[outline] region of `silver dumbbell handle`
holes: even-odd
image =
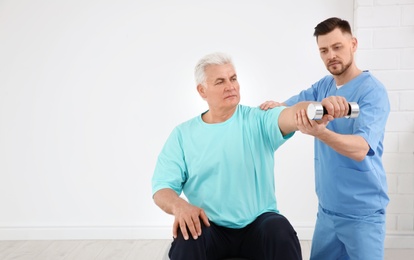
[[[316,102],[308,104],[307,113],[309,119],[312,120],[317,120],[322,119],[322,118],[326,113],[327,115],[327,110],[323,107],[321,103],[317,102]],[[347,118],[355,118],[359,116],[360,108],[359,110],[359,105],[355,102],[349,102],[348,105],[349,105],[349,109],[348,114],[344,117]]]

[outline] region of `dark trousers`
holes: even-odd
[[[273,260],[277,259],[286,260],[291,260],[302,259],[300,244],[295,231],[287,219],[280,214],[268,212],[261,215],[254,221],[245,227],[240,229],[234,229],[218,226],[211,222],[209,227],[202,226],[202,235],[195,240],[191,237],[185,241],[180,231],[172,243],[169,253],[170,260],[217,260],[225,258],[240,257],[252,260]]]

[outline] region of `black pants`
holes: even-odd
[[[210,222],[210,227],[202,226],[202,234],[199,238],[195,240],[191,237],[185,241],[180,231],[177,236],[172,243],[169,253],[170,260],[216,260],[233,257],[241,257],[252,260],[273,260],[277,259],[286,260],[291,260],[302,259],[300,244],[295,231],[287,219],[283,215],[268,212],[261,215],[254,221],[246,227],[239,229],[234,229],[222,227]]]

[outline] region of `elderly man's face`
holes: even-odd
[[[240,101],[240,94],[239,90],[240,88],[239,84],[237,80],[237,76],[234,67],[230,64],[226,64],[222,65],[211,65],[205,68],[206,80],[206,86],[198,85],[198,90],[200,94],[208,103],[210,109],[214,109],[218,110],[223,109],[230,109],[235,107]]]

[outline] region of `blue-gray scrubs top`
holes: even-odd
[[[386,174],[382,162],[384,130],[390,109],[388,96],[385,88],[369,71],[365,71],[338,89],[334,79],[331,75],[325,77],[297,95],[284,102],[289,106],[301,101],[320,101],[329,96],[344,96],[348,102],[358,102],[360,109],[360,115],[354,119],[348,119],[344,118],[336,119],[328,124],[327,128],[339,134],[361,136],[368,142],[370,149],[364,160],[359,162],[338,153],[321,141],[315,138],[315,186],[320,205],[324,208],[335,212],[348,214],[363,215],[371,214],[386,207],[389,201],[387,190]]]

